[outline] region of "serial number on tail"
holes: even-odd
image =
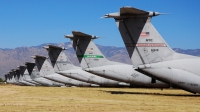
[[[139,43],[135,45],[138,47],[167,47],[167,45],[163,43]]]

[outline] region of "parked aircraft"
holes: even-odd
[[[18,70],[16,70],[17,75],[18,77],[18,81],[23,84],[29,86],[35,86],[35,84],[28,82],[24,80],[22,72],[23,72],[22,67],[21,65],[21,67],[19,66],[18,65]]]
[[[164,88],[169,87],[169,85],[154,79],[141,73],[136,71],[135,69],[136,68],[131,65],[126,64],[112,61],[109,61],[102,53],[97,47],[94,43],[93,40],[97,38],[97,36],[94,36],[77,31],[72,31],[72,34],[74,35],[68,35],[64,37],[69,38],[70,38],[72,42],[73,46],[79,61],[82,68],[87,71],[103,77],[128,83],[132,84],[133,86],[146,87],[155,87]]]
[[[14,77],[13,68],[9,73],[9,78],[11,79],[8,81],[12,84],[16,84],[16,82]]]
[[[9,83],[9,75],[8,77],[9,74],[8,73],[4,75],[5,79],[5,82],[8,83]]]
[[[37,65],[36,67],[35,63],[27,63],[27,65],[26,63],[29,74],[32,74],[30,76],[32,80],[44,86],[62,86],[62,84],[49,80],[43,77],[42,76],[38,70]]]
[[[118,27],[126,47],[133,64],[135,65],[138,71],[147,75],[163,81],[167,83],[170,83],[178,87],[190,92],[195,93],[200,93],[200,70],[198,65],[200,64],[200,59],[199,57],[182,54],[174,52],[169,46],[158,32],[151,23],[151,18],[161,14],[157,12],[151,12],[138,9],[131,7],[122,7],[118,13],[114,13],[106,14],[104,18],[114,18]]]
[[[13,77],[14,75],[14,81],[13,79],[14,83],[14,84],[19,85],[25,85],[19,81],[19,75],[16,73],[20,70],[16,69],[12,69]]]
[[[20,74],[21,78],[20,79],[31,84],[26,84],[32,86],[30,85],[34,86],[39,85],[42,85],[36,82],[31,79],[29,74],[28,73],[27,68],[26,70],[26,66],[20,66],[18,67],[20,71]]]
[[[43,56],[35,55],[34,58],[39,71],[40,71],[40,73],[44,78],[54,81],[61,83],[66,84],[69,86],[98,86],[93,84],[92,84],[76,80],[66,77],[56,73],[55,72],[53,68],[47,60],[47,58]]]
[[[14,80],[13,82],[14,77],[12,73],[12,72],[11,70],[8,74],[9,79],[9,83],[12,84],[14,84]]]
[[[82,81],[95,84],[106,87],[111,86],[116,86],[114,87],[121,86],[128,86],[131,84],[127,84],[120,82],[116,81],[101,77],[87,72],[81,69],[83,68],[79,67],[73,65],[65,54],[64,52],[65,48],[64,50],[63,48],[51,45],[46,46],[48,47],[44,47],[48,50],[48,54],[50,58],[52,65],[58,73],[71,78]]]

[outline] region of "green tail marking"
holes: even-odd
[[[105,58],[101,55],[77,55],[77,57],[90,58]]]

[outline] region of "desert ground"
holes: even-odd
[[[164,90],[159,89],[129,88],[96,88],[64,87],[32,87],[26,86],[4,85],[0,85],[0,112],[37,112],[61,112],[59,111],[68,112],[100,112],[104,111],[109,112],[167,112],[189,111],[194,112],[200,111],[200,94],[194,94],[187,92],[183,90],[175,89],[162,89]]]

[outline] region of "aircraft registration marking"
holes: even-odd
[[[187,85],[194,86],[198,86],[198,84],[191,83],[187,83]]]
[[[160,50],[159,49],[151,49],[151,52],[155,52]]]
[[[134,73],[130,75],[135,78],[139,76],[138,74]]]
[[[167,45],[163,43],[139,43],[135,45],[138,47],[167,47]]]
[[[146,42],[153,42],[153,39],[146,39]]]

